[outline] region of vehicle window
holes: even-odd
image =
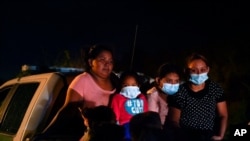
[[[25,113],[32,98],[35,92],[39,85],[39,83],[28,83],[24,84],[20,84],[13,95],[8,107],[5,113],[4,119],[3,119],[0,127],[0,131],[2,132],[6,132],[10,134],[15,134],[17,131],[20,125]]]
[[[2,103],[7,95],[11,89],[11,86],[4,88],[0,90],[0,108],[2,104]]]

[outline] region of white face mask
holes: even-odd
[[[121,90],[120,94],[128,98],[133,99],[131,98],[136,98],[140,93],[141,95],[141,92],[138,86],[125,86],[127,87],[123,87]]]
[[[190,79],[188,80],[197,85],[199,85],[205,82],[208,78],[207,73],[204,73],[200,74],[190,74]]]
[[[175,84],[165,83],[163,83],[162,91],[167,94],[169,95],[173,95],[174,94],[178,91],[179,87],[179,83]]]

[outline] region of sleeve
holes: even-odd
[[[140,94],[140,99],[144,100],[143,101],[143,105],[144,103],[143,107],[144,105],[143,110],[144,112],[148,111],[148,102],[146,96],[142,94]]]
[[[111,107],[113,110],[115,114],[117,123],[119,124],[120,114],[120,106],[119,101],[120,97],[119,99],[119,94],[115,94],[115,95],[112,99],[111,103]]]
[[[148,111],[152,111],[159,112],[158,97],[158,93],[156,92],[152,92],[154,93],[151,93],[147,95],[148,97]]]
[[[216,99],[217,103],[221,102],[226,100],[225,94],[223,88],[221,86],[217,85],[216,90]]]
[[[69,89],[71,89],[75,91],[82,97],[84,97],[83,90],[85,87],[86,76],[85,74],[81,74],[77,76],[72,80],[72,81],[69,86]]]

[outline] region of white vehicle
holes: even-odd
[[[70,77],[66,77],[62,73],[51,72],[53,73],[48,73],[32,75],[13,79],[6,82],[0,86],[0,141],[29,141],[34,140],[35,136],[42,132],[46,126],[47,126],[64,103],[66,95],[66,91],[69,83],[73,78],[75,76]]]

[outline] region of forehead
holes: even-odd
[[[166,74],[163,79],[165,78],[166,79],[179,79],[179,75],[177,73],[173,72]]]
[[[132,76],[129,76],[125,77],[125,78],[122,83],[125,84],[137,84],[137,83],[136,79]]]
[[[132,76],[126,76],[124,80],[124,82],[127,81],[136,81],[136,79]]]
[[[98,57],[107,57],[112,58],[113,57],[111,53],[112,52],[106,51],[108,50],[104,50],[100,52],[97,56]]]
[[[201,59],[198,59],[191,61],[188,66],[190,68],[194,68],[207,67],[207,64]]]

